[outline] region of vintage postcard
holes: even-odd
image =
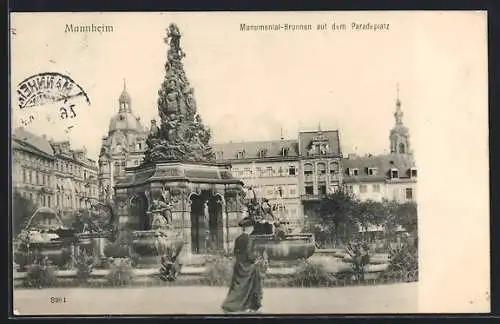
[[[324,12],[58,13],[14,13],[10,14],[11,103],[13,315],[20,316],[55,315],[211,315],[350,314],[461,313],[490,311],[487,32],[487,13],[474,11]]]

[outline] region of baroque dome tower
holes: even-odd
[[[140,118],[135,116],[132,112],[131,105],[131,98],[129,94],[126,89],[126,84],[124,79],[123,89],[118,101],[119,101],[119,108],[118,112],[115,116],[111,118],[109,126],[109,131],[112,132],[119,130],[130,131],[135,131],[140,132],[144,131],[144,127],[140,124]]]
[[[133,113],[131,107],[132,100],[130,95],[127,90],[125,81],[124,79],[123,89],[118,99],[118,113],[111,118],[109,123],[108,134],[102,138],[102,142],[99,160],[99,173],[100,195],[101,198],[109,197],[116,177],[120,177],[124,172],[125,168],[139,165],[142,161],[146,145],[145,143],[149,130],[141,124],[140,117],[136,117]]]

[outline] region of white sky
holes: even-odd
[[[278,139],[282,126],[286,138],[296,138],[298,130],[315,130],[320,122],[323,129],[340,129],[343,152],[380,152],[388,149],[388,134],[392,125],[397,82],[400,82],[400,95],[403,105],[405,123],[413,130],[415,115],[419,110],[416,55],[418,40],[412,36],[418,23],[414,14],[405,13],[383,14],[378,17],[372,13],[344,13],[264,14],[242,13],[229,15],[222,13],[161,14],[157,13],[105,13],[99,14],[18,14],[11,20],[17,34],[12,38],[13,60],[13,85],[35,73],[53,71],[68,74],[86,90],[92,103],[86,116],[81,112],[70,137],[74,146],[86,146],[91,156],[96,157],[99,149],[101,136],[107,132],[110,118],[118,111],[118,97],[122,89],[123,77],[127,79],[127,88],[132,98],[132,110],[146,122],[157,115],[156,98],[164,73],[167,46],[162,42],[168,24],[175,21],[183,34],[181,45],[187,54],[184,62],[187,75],[195,90],[198,107],[206,124],[212,129],[214,142]],[[349,31],[241,32],[239,23],[289,23],[294,24],[311,23],[315,29],[317,24],[334,21],[340,23],[363,22],[390,23],[390,31]],[[115,26],[115,32],[106,34],[64,34],[65,23],[82,24],[106,24]],[[50,127],[32,124],[31,129],[37,133],[44,132],[50,137],[64,138],[63,126],[55,123]]]

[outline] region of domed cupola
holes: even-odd
[[[123,90],[119,98],[119,109],[118,114],[111,118],[109,126],[109,133],[114,132],[118,130],[135,131],[141,131],[143,127],[142,126],[138,118],[133,115],[131,108],[131,98],[129,94],[126,89],[126,85],[124,80]]]

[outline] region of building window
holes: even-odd
[[[271,177],[273,176],[273,169],[272,167],[268,167],[266,168],[267,172],[267,175]]]
[[[313,187],[314,186],[306,186],[305,189],[305,194],[308,195],[313,195],[314,192]]]
[[[330,164],[330,175],[334,176],[335,175],[338,173],[338,163],[334,162]]]
[[[245,155],[244,153],[246,152],[242,151],[238,151],[236,154],[236,159],[244,159]]]
[[[318,187],[318,191],[320,195],[326,195],[327,191],[326,186],[325,184],[320,184]]]
[[[288,170],[288,174],[291,176],[295,176],[296,174],[296,170],[295,166],[290,166]]]
[[[368,175],[372,176],[377,175],[378,171],[378,169],[376,168],[368,168],[367,171]]]
[[[357,168],[351,168],[353,169],[349,169],[349,174],[352,176],[358,176],[359,174],[359,169]]]
[[[392,168],[390,172],[391,179],[395,179],[399,178],[399,173],[397,169],[393,168]]]
[[[373,184],[372,187],[373,192],[379,193],[380,191],[380,184]]]
[[[307,176],[312,176],[313,172],[313,168],[312,164],[308,164],[310,163],[304,165],[304,175]]]
[[[216,151],[216,158],[220,160],[223,159],[223,153],[222,151],[218,151],[217,153]]]
[[[23,178],[23,183],[26,183],[27,181],[27,170],[23,168],[22,170]]]
[[[417,177],[417,169],[415,168],[411,168],[410,170],[410,174],[411,178],[413,178]]]
[[[323,163],[319,163],[317,164],[318,174],[322,175],[326,174],[326,165]]]
[[[260,158],[265,158],[267,154],[267,150],[265,149],[261,149],[260,151],[259,149],[258,156]]]
[[[359,187],[360,193],[366,193],[367,191],[367,185],[365,184],[361,184]]]
[[[413,189],[411,188],[406,188],[406,199],[409,200],[413,200]]]
[[[138,143],[138,149],[141,150],[142,150],[142,143]]]
[[[282,152],[281,152],[283,157],[287,157],[289,152],[289,148],[282,148]]]
[[[290,188],[289,189],[289,193],[290,197],[295,197],[296,195],[296,188],[292,188],[294,187]]]

